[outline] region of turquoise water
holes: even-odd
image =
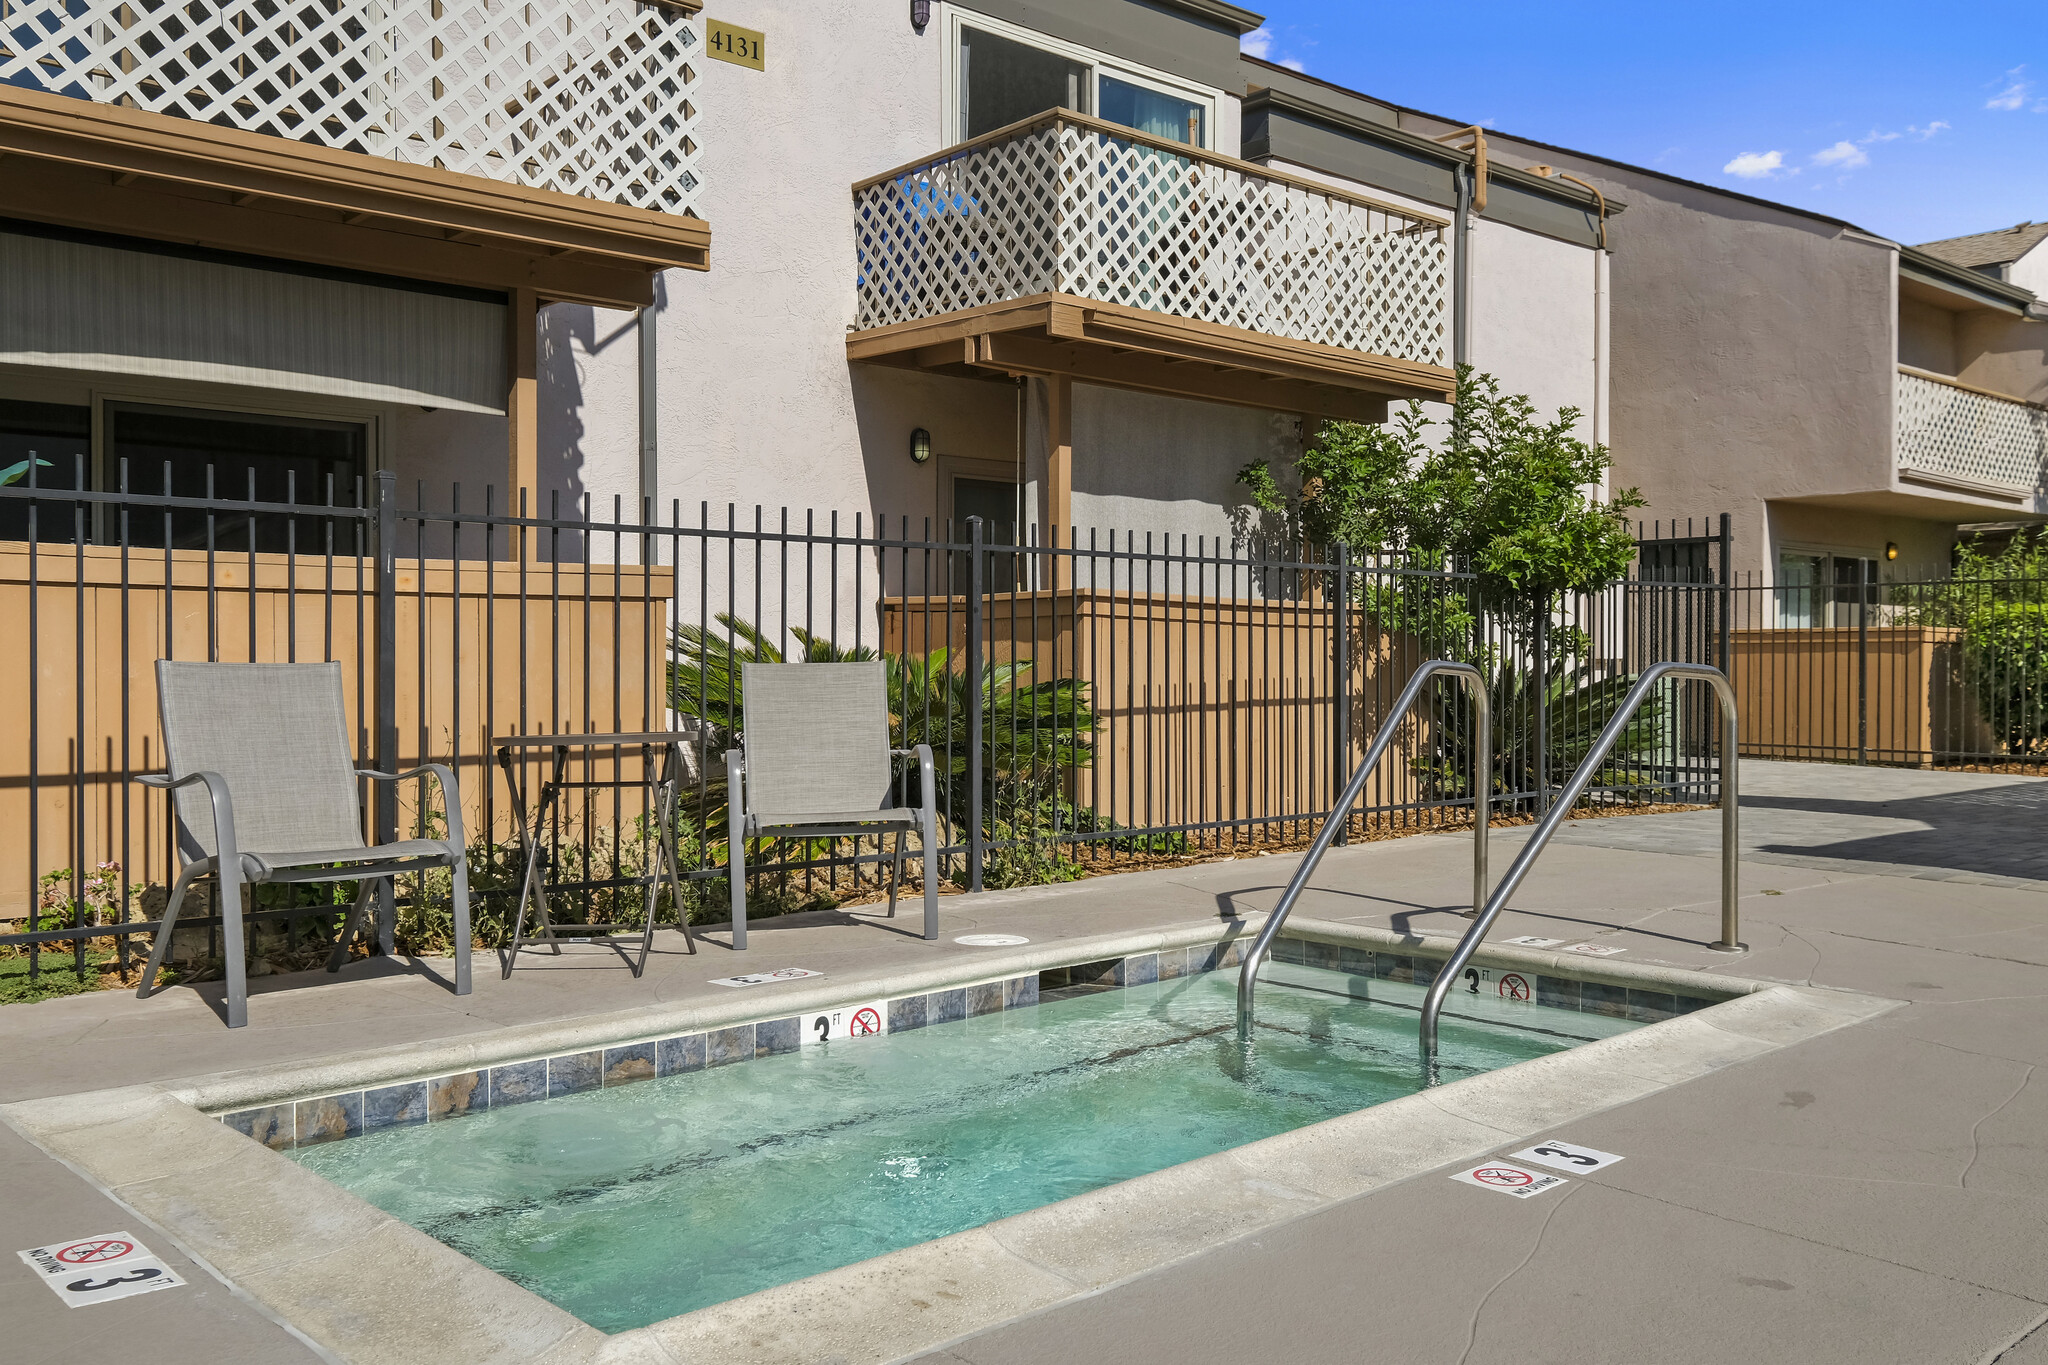
[[[1421,988],[1274,962],[1261,980],[1256,1041],[1248,1065],[1234,1038],[1234,970],[1078,996],[886,1037],[827,1043],[748,1063],[490,1111],[450,1122],[391,1130],[290,1153],[295,1160],[605,1331],[621,1331],[904,1247],[1419,1090],[1416,1038]],[[1497,1068],[1631,1028],[1624,1021],[1530,1005],[1454,1000],[1443,1025],[1443,1080]]]

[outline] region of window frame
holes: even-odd
[[[1197,150],[1216,151],[1222,91],[1182,80],[1163,72],[973,11],[948,6],[943,89],[943,139],[948,147],[967,141],[959,78],[961,30],[969,26],[1008,40],[1027,45],[1088,67],[1090,108],[1100,109],[1100,79],[1104,74],[1154,92],[1189,101],[1201,107],[1203,140]]]

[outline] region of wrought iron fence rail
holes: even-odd
[[[724,511],[700,501],[694,526],[673,499],[667,524],[619,499],[608,522],[585,496],[570,517],[501,509],[493,488],[471,512],[454,486],[444,509],[400,505],[387,473],[354,505],[78,489],[0,488],[8,502],[61,510],[61,538],[28,543],[28,556],[76,560],[132,513],[203,520],[206,573],[142,582],[127,567],[191,552],[107,537],[122,561],[118,581],[29,577],[28,609],[49,625],[12,664],[29,669],[28,760],[12,795],[27,821],[0,820],[0,918],[38,926],[0,936],[0,953],[25,953],[36,972],[46,944],[69,942],[81,971],[88,941],[154,933],[155,922],[130,918],[138,888],[162,884],[176,865],[168,806],[129,780],[161,764],[147,664],[157,657],[340,660],[349,672],[359,749],[386,771],[431,759],[449,763],[474,810],[481,899],[511,897],[497,876],[510,827],[488,735],[659,729],[678,714],[698,725],[699,776],[688,789],[686,882],[699,886],[724,878],[717,755],[742,726],[736,667],[759,652],[834,657],[856,649],[885,657],[905,695],[898,739],[928,738],[939,752],[951,833],[942,853],[970,890],[1003,858],[1023,859],[1003,876],[1029,878],[1039,857],[1075,870],[1294,843],[1325,819],[1379,714],[1419,660],[1458,651],[1491,661],[1510,703],[1496,708],[1495,808],[1541,811],[1573,745],[1649,661],[1714,661],[1725,649],[1726,577],[1683,540],[1691,578],[1638,578],[1605,593],[1566,598],[1530,630],[1476,607],[1477,573],[1271,537],[1021,527],[1016,544],[991,542],[985,527],[932,518]],[[1354,814],[1399,824],[1470,818],[1472,776],[1454,700],[1427,707]],[[565,799],[553,815],[551,887],[600,918],[598,899],[637,887],[639,799],[621,789]],[[787,844],[748,866],[763,894],[842,897],[871,891],[893,854],[864,840]],[[1715,770],[1710,738],[1674,704],[1605,800],[1710,797]],[[391,838],[420,813],[393,805],[364,811],[368,837]],[[1360,605],[1369,584],[1407,604],[1400,622],[1369,620]],[[340,905],[260,910],[259,923],[338,916]],[[400,893],[417,918],[439,892],[408,880]],[[1664,549],[1681,541],[1646,535],[1645,564]],[[118,637],[92,625],[119,617]]]

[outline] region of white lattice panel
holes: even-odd
[[[1994,398],[1902,372],[1899,378],[1895,455],[1900,468],[2028,490],[2041,489],[2048,480],[2048,410]]]
[[[0,13],[0,81],[251,131],[673,213],[691,212],[697,197],[692,88],[700,40],[696,25],[681,10],[629,0],[396,0],[232,0],[218,4],[146,0],[5,0]]]
[[[869,329],[1052,290],[1272,335],[1438,365],[1445,364],[1448,272],[1444,232],[1436,225],[1061,121],[941,159],[858,192],[855,206],[859,269],[859,327]]]

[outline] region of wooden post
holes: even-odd
[[[507,348],[508,373],[506,398],[509,488],[502,504],[507,511],[518,512],[520,490],[528,490],[534,507],[538,509],[537,358],[537,318],[539,303],[533,289],[518,288],[508,291]]]
[[[1043,534],[1048,545],[1072,536],[1073,447],[1072,426],[1072,379],[1063,373],[1047,377],[1047,461]],[[1057,557],[1049,557],[1047,580],[1053,590],[1058,591]]]

